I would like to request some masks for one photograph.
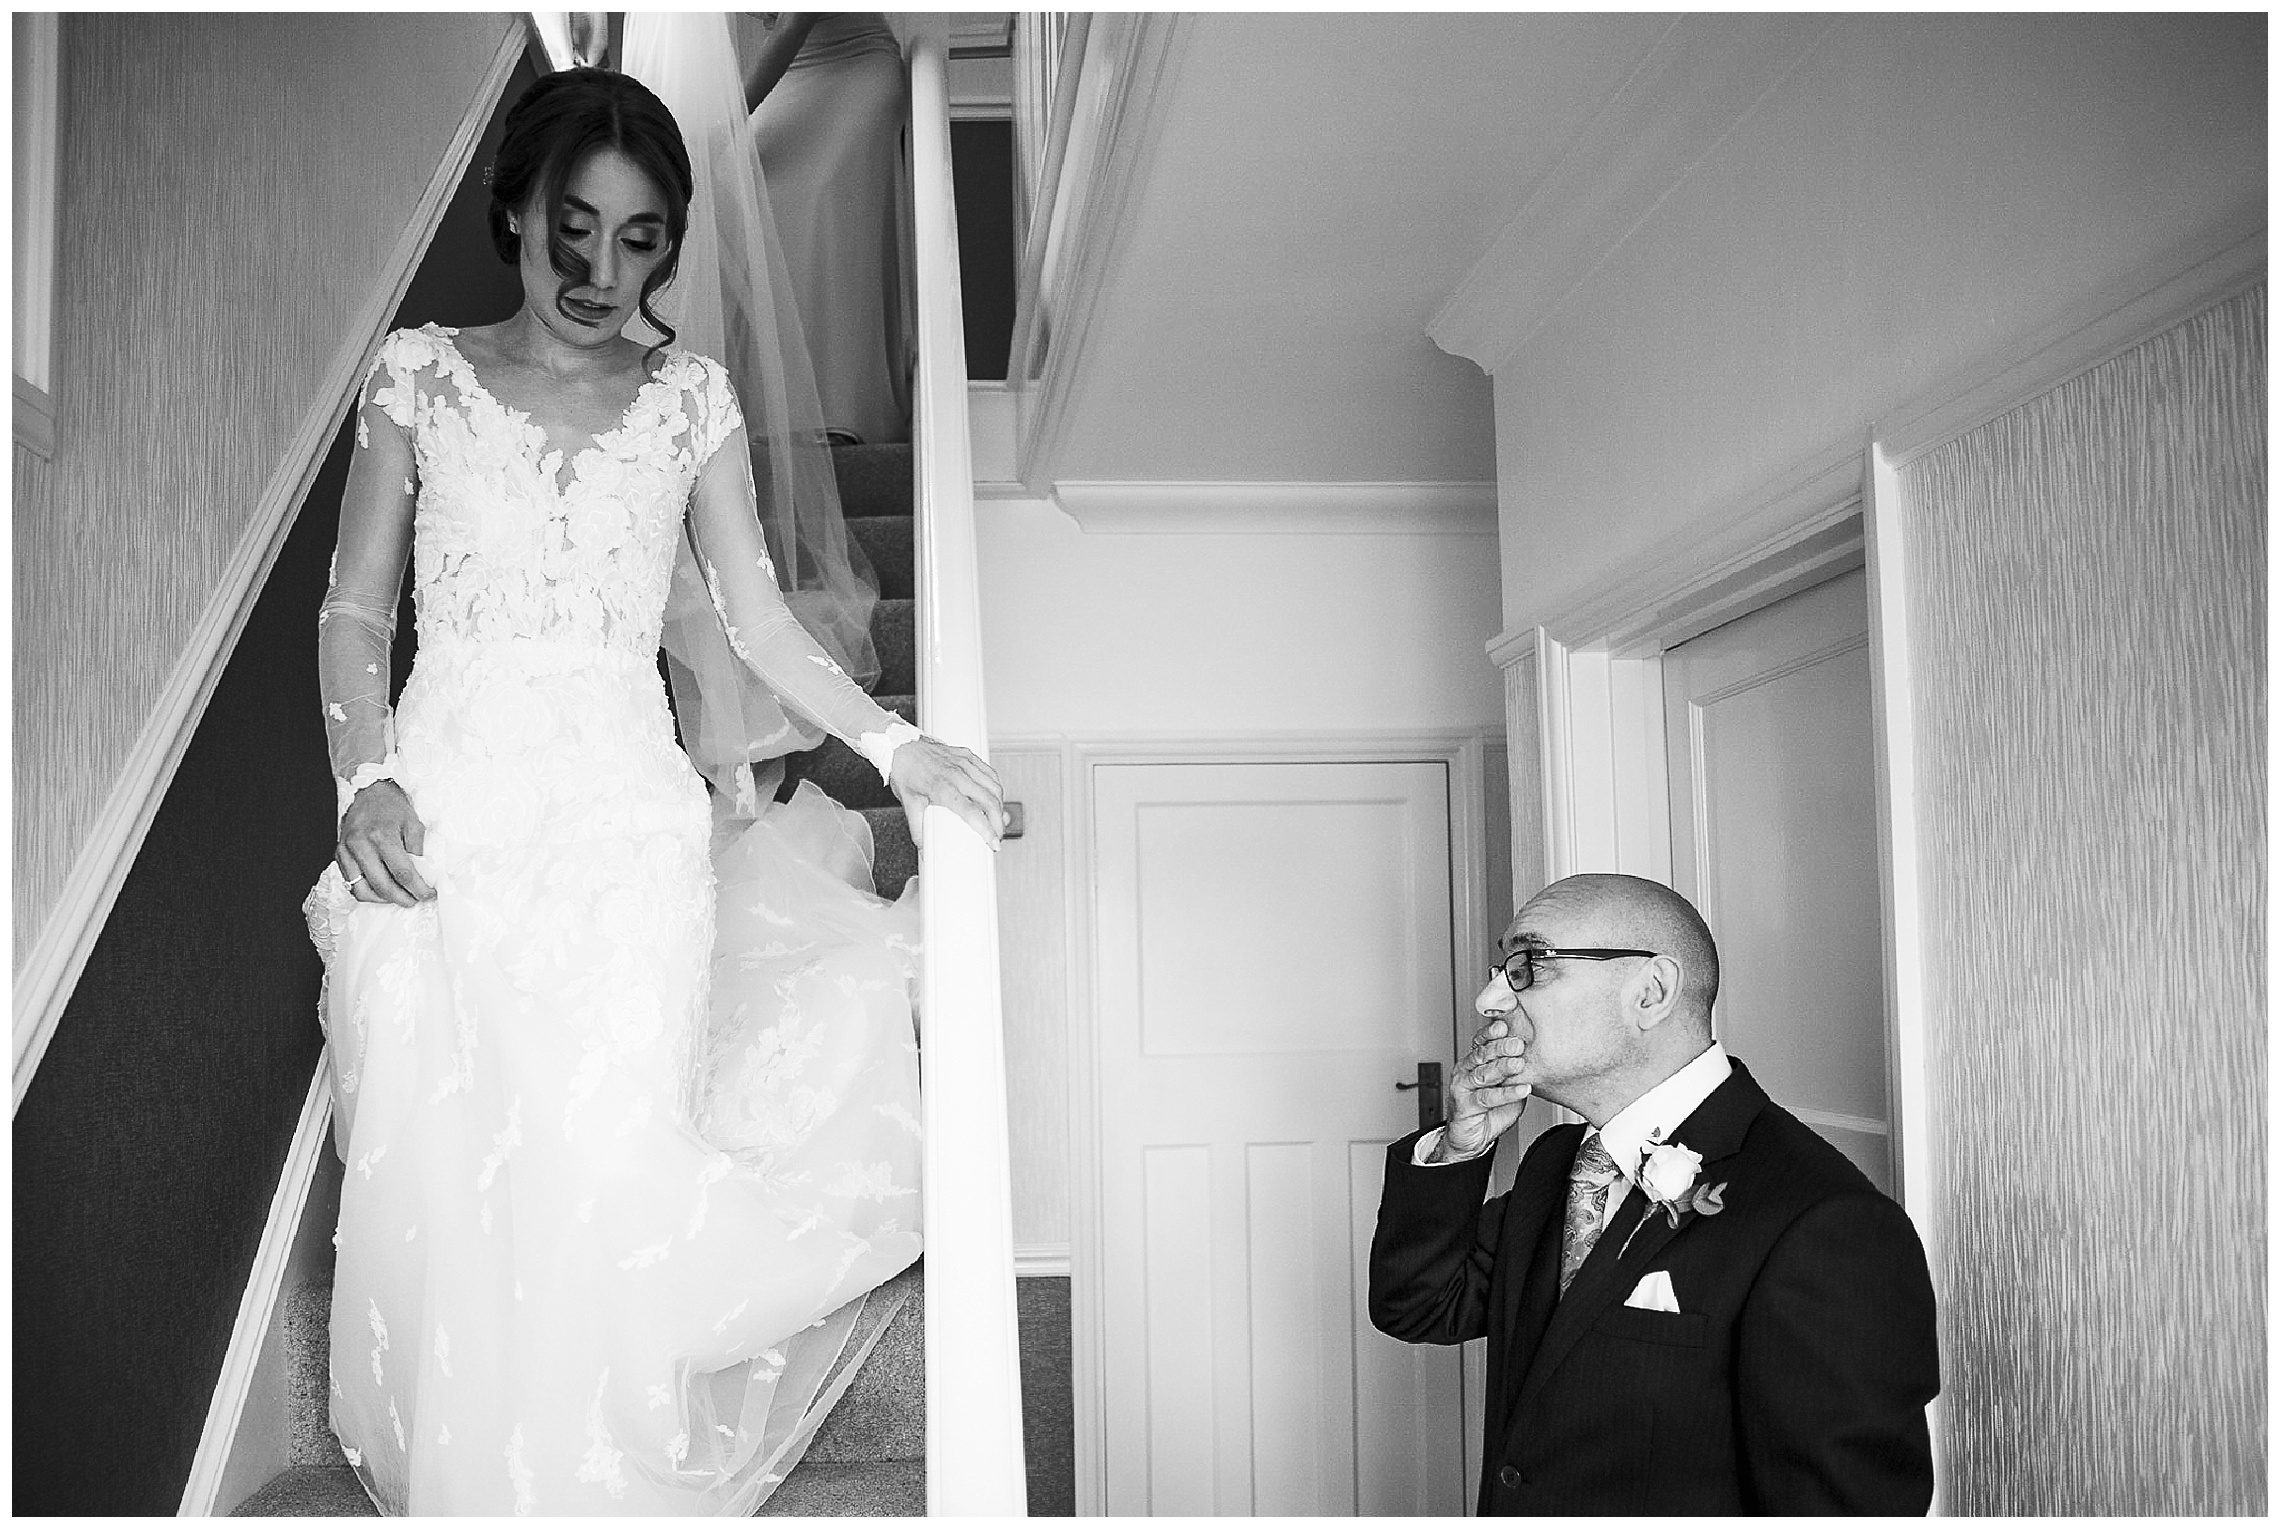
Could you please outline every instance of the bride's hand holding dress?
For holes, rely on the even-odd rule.
[[[352,895],[363,902],[389,902],[407,908],[434,898],[434,890],[419,873],[415,859],[424,852],[425,830],[403,789],[392,780],[382,780],[362,789],[341,819],[335,860]]]

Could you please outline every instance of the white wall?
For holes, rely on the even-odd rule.
[[[1440,732],[1502,735],[1502,683],[1483,651],[1498,617],[1494,536],[1485,534],[1090,534],[1050,501],[1009,500],[978,505],[986,680],[994,756],[1029,816],[1028,836],[1000,852],[1000,928],[1004,947],[1016,1243],[1035,1248],[1064,1247],[1070,1239],[1069,1028],[1085,1018],[1071,975],[1084,970],[1082,899],[1071,899],[1071,841],[1087,831],[1064,814],[1072,748],[1081,742],[1173,737],[1227,741],[1267,734]]]
[[[1355,730],[1493,725],[1501,716],[1500,680],[1483,652],[1496,623],[1496,543],[1488,534],[1090,534],[1050,502],[1001,501],[978,507],[989,712],[993,735]]]
[[[323,384],[364,309],[385,300],[381,278],[514,23],[501,15],[67,15],[62,26],[60,232],[54,338],[55,457],[43,463],[19,448],[13,465],[14,965],[20,974],[143,731],[250,532],[264,498],[294,485],[279,469],[298,430],[336,427]]]
[[[1552,615],[1629,561],[1717,527],[1724,514],[1792,474],[1859,453],[1869,421],[1957,375],[2002,359],[2084,299],[2217,228],[2262,226],[2265,189],[2265,42],[2262,16],[1845,16],[1779,86],[1617,247],[1494,380],[1507,627]]]

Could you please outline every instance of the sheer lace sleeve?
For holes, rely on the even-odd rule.
[[[393,334],[384,342],[361,391],[356,415],[355,444],[342,501],[339,530],[327,594],[319,613],[318,670],[329,752],[342,813],[360,789],[393,773],[394,729],[390,698],[390,660],[399,596],[411,543],[417,476],[412,437],[415,401],[408,359]]]
[[[695,426],[701,466],[690,504],[690,529],[700,571],[733,652],[784,702],[858,749],[886,776],[893,749],[919,731],[877,704],[822,650],[786,604],[759,525],[747,435],[725,376],[712,378]]]

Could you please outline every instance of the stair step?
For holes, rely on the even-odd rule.
[[[777,1513],[924,1514],[924,1286],[922,1262],[893,1277],[882,1289],[903,1299],[831,1413],[818,1428],[802,1460],[780,1490],[795,1502],[846,1501],[845,1508],[783,1508]],[[289,1390],[293,1406],[291,1467],[245,1501],[232,1516],[373,1516],[374,1510],[329,1427],[329,1315],[333,1285],[327,1280],[306,1282],[288,1295]],[[872,1481],[864,1469],[884,1463],[898,1468]],[[896,1506],[910,1500],[915,1479],[916,1508]]]
[[[899,515],[869,515],[846,520],[849,536],[861,546],[877,577],[881,598],[908,599],[915,595],[914,519],[906,512]]]
[[[296,1465],[275,1477],[240,1505],[229,1516],[380,1516],[351,1468],[344,1461],[336,1465]]]
[[[909,443],[845,446],[831,448],[843,517],[894,516],[911,517],[915,503],[913,451]]]
[[[857,808],[870,825],[874,841],[874,882],[878,895],[893,900],[899,898],[909,880],[918,874],[919,864],[917,848],[910,835],[906,818],[900,806]]]
[[[869,761],[838,739],[828,739],[819,748],[786,758],[785,786],[779,793],[779,799],[788,799],[791,789],[803,780],[811,780],[841,805],[853,809],[896,805],[897,799]],[[916,699],[908,695],[875,695],[878,703],[906,721],[916,722]]]
[[[923,1460],[925,1451],[924,1376],[924,1286],[922,1263],[904,1271],[881,1288],[904,1299],[837,1405],[818,1428],[803,1457],[803,1462],[842,1464],[895,1460]]]
[[[926,1512],[926,1472],[923,1458],[862,1461],[817,1460],[810,1454],[775,1491],[755,1516],[924,1516]],[[314,1516],[380,1516],[349,1466],[296,1466],[279,1475],[239,1506],[231,1516],[305,1517]]]
[[[915,662],[915,599],[882,599],[874,606],[869,629],[882,669],[873,691],[885,695],[907,695],[916,693]]]
[[[811,1452],[760,1508],[757,1516],[924,1516],[926,1512],[926,1475],[924,1458],[867,1460],[818,1460]],[[237,1508],[231,1516],[296,1517],[321,1516],[380,1516],[350,1466],[296,1466],[277,1476]]]
[[[906,1297],[790,1476],[761,1511],[761,1516],[844,1515],[916,1516],[924,1513],[924,1263],[888,1282]],[[339,1451],[325,1420],[327,1390],[326,1341],[331,1285],[311,1282],[289,1293],[287,1321],[294,1374],[288,1379],[295,1404],[292,1466],[237,1508],[234,1516],[373,1516],[374,1510]],[[1068,1390],[1070,1330],[1067,1280],[1026,1278],[1016,1285],[1021,1337],[1024,1428],[1032,1515],[1067,1515],[1074,1512],[1072,1415]],[[313,1316],[314,1346],[300,1341]],[[307,1446],[321,1439],[321,1455]]]
[[[891,1460],[857,1463],[804,1460],[759,1509],[755,1516],[854,1517],[926,1516],[926,1466],[923,1460]]]
[[[348,1464],[329,1422],[329,1330],[333,1288],[328,1272],[327,1278],[298,1285],[286,1295],[287,1378],[291,1428],[289,1459],[291,1466],[347,1470]],[[364,1493],[350,1481],[359,1498]]]

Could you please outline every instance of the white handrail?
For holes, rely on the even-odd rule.
[[[1010,1173],[993,851],[945,808],[925,812],[920,879],[926,1284],[926,1463],[929,1515],[1026,1515],[1013,1256]],[[923,17],[910,45],[913,192],[919,339],[915,405],[918,584],[918,683],[923,725],[930,734],[987,755],[965,356],[951,175],[946,16]]]

